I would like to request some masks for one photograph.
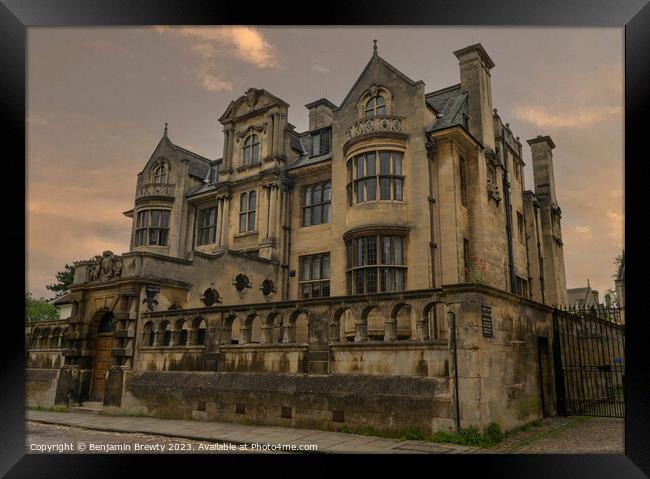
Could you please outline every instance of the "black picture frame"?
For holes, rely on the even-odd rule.
[[[238,472],[246,471],[254,461],[237,456],[177,456],[173,457],[88,455],[24,455],[24,380],[25,373],[24,328],[17,300],[20,295],[17,278],[24,278],[25,238],[25,215],[8,200],[24,195],[19,179],[25,176],[25,130],[26,28],[33,26],[76,26],[212,24],[299,25],[433,25],[514,26],[615,26],[625,27],[625,223],[627,327],[626,340],[626,406],[624,455],[492,455],[375,457],[371,460],[364,459],[355,473],[373,474],[388,465],[407,466],[410,473],[444,474],[442,467],[451,467],[454,474],[463,474],[469,466],[479,468],[481,476],[535,477],[643,477],[650,474],[650,362],[647,355],[648,322],[642,313],[643,275],[648,272],[647,235],[644,230],[645,206],[644,184],[650,176],[646,150],[648,98],[650,90],[650,9],[647,0],[556,0],[544,2],[505,0],[384,1],[348,3],[308,4],[301,8],[272,3],[163,0],[2,0],[0,7],[0,90],[5,120],[3,149],[4,155],[5,188],[15,188],[5,205],[6,236],[14,243],[4,256],[6,285],[12,291],[7,296],[12,306],[3,326],[0,414],[2,418],[0,437],[0,473],[9,477],[111,477],[136,474],[137,461],[147,461],[148,475],[173,463],[181,465],[183,474],[206,474],[199,467],[206,465],[209,474],[221,474],[230,466]],[[267,460],[287,462],[275,470],[282,473],[298,472],[304,475],[317,471],[308,462],[341,457],[303,456],[284,458],[274,456]]]

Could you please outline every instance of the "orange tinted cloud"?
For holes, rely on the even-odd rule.
[[[560,111],[541,106],[523,106],[515,109],[514,112],[516,118],[530,123],[540,128],[580,128],[590,126],[594,124],[622,117],[623,112],[623,108],[619,106],[608,106],[588,108],[580,108],[574,111]]]

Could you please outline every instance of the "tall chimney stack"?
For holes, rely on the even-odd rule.
[[[468,123],[470,133],[475,137],[486,147],[494,151],[495,147],[490,71],[495,65],[481,44],[475,44],[453,52],[459,61],[461,85],[461,89],[469,94],[468,103]]]

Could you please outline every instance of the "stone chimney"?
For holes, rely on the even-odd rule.
[[[486,147],[494,151],[495,145],[490,71],[495,65],[481,44],[475,44],[453,52],[459,61],[461,89],[468,93],[468,124],[470,133],[475,137]]]
[[[333,117],[332,110],[338,108],[332,102],[324,98],[319,99],[304,106],[309,110],[309,130],[313,130],[331,126]]]
[[[555,145],[550,137],[538,135],[536,138],[527,140],[531,148],[534,177],[534,189],[535,193],[538,197],[549,196],[551,205],[557,205],[557,200],[555,192],[552,151]]]

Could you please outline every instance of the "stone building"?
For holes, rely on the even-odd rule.
[[[118,410],[201,418],[329,428],[371,426],[381,430],[417,427],[427,431],[498,422],[506,428],[555,412],[552,360],[549,353],[552,336],[550,305],[567,303],[560,210],[554,186],[552,139],[545,135],[528,140],[533,160],[534,190],[525,189],[521,142],[492,105],[490,72],[495,65],[480,43],[458,50],[459,84],[432,91],[395,68],[378,54],[376,44],[366,66],[339,105],[324,97],[306,105],[310,129],[300,133],[288,121],[289,104],[264,89],[251,88],[230,103],[218,121],[223,125],[224,145],[220,159],[209,159],[174,144],[167,129],[137,178],[134,207],[123,214],[133,219],[130,251],[118,255],[106,250],[99,260],[77,262],[64,345],[46,348],[32,339],[28,379],[28,403],[70,404],[93,400]]]

